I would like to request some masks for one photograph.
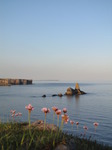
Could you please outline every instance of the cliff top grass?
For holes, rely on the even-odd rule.
[[[112,147],[106,146],[99,144],[95,141],[91,141],[91,139],[81,138],[74,136],[66,134],[61,131],[56,132],[52,131],[42,130],[31,128],[25,128],[25,126],[29,123],[21,123],[11,122],[9,123],[0,123],[0,150],[4,150],[8,149],[9,150],[14,150],[18,149],[19,150],[23,149],[36,150],[55,150],[58,145],[62,144],[66,146],[69,150],[112,150]]]

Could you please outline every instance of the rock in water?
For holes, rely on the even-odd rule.
[[[41,96],[44,98],[47,96],[45,95]]]
[[[68,95],[73,95],[77,94],[77,91],[73,89],[70,87],[69,87],[66,92],[65,94]]]
[[[57,94],[53,94],[52,97],[59,96]]]
[[[85,92],[81,91],[78,83],[76,83],[75,88],[76,89],[72,89],[71,87],[68,88],[65,94],[66,95],[78,95],[87,94]]]
[[[62,93],[59,93],[58,96],[61,97],[63,96]]]
[[[80,90],[79,84],[77,82],[75,85],[75,89]]]

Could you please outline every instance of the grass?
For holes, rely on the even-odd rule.
[[[105,146],[97,143],[96,141],[92,141],[89,139],[81,138],[66,134],[60,131],[60,132],[43,131],[31,128],[25,128],[25,125],[29,124],[27,123],[16,123],[10,122],[12,123],[1,123],[0,126],[0,150],[25,150],[23,149],[30,150],[51,150],[55,149],[56,146],[60,144],[60,143],[68,146],[70,150],[75,150],[73,149],[80,150],[112,150],[112,147]]]

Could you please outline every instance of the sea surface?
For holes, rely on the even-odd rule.
[[[64,129],[63,127],[64,132],[70,133],[80,136],[84,136],[84,131],[83,127],[85,124],[88,128],[87,133],[86,131],[85,137],[89,138],[91,136],[92,141],[93,140],[97,140],[100,144],[101,143],[112,146],[112,83],[79,83],[80,89],[88,94],[83,95],[67,97],[68,96],[58,97],[52,97],[53,94],[57,94],[60,93],[64,94],[65,93],[67,88],[70,87],[75,88],[75,83],[73,82],[50,81],[33,81],[35,82],[31,85],[26,85],[4,86],[0,86],[0,118],[1,122],[6,122],[11,121],[13,120],[10,114],[10,110],[15,108],[16,112],[22,112],[22,117],[16,117],[15,120],[18,121],[28,121],[28,112],[25,108],[26,105],[31,104],[34,106],[34,110],[31,113],[31,121],[42,120],[44,120],[44,113],[40,110],[44,107],[46,107],[50,108],[51,112],[47,115],[47,122],[52,124],[53,120],[53,112],[51,108],[53,106],[55,106],[62,110],[65,106],[68,110],[67,114],[69,115],[70,120],[78,121],[79,123],[78,130],[75,123],[72,130],[72,128],[70,122],[67,123],[69,124],[64,124]],[[93,124],[93,123],[98,121],[99,125],[95,131]],[[55,124],[57,124],[57,119],[55,115]],[[45,94],[46,94],[46,99],[41,96]],[[61,122],[61,116],[60,118],[60,124]]]

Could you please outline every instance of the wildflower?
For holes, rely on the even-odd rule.
[[[61,116],[61,110],[57,110],[55,113],[57,114],[57,117],[58,119],[60,114]]]
[[[14,115],[16,116],[22,116],[22,113],[19,112]]]
[[[25,107],[29,112],[30,114],[33,109],[34,111],[34,108],[30,103],[27,107],[26,105]]]
[[[11,116],[12,118],[13,116],[13,121],[16,119],[14,119],[16,111],[17,110],[10,110]]]
[[[88,127],[87,126],[83,126],[83,129],[88,130]]]
[[[32,110],[34,110],[34,107],[30,104],[27,106],[24,107],[28,110],[28,114],[29,126],[30,128],[30,115]]]
[[[76,123],[72,120],[70,120],[70,124],[72,125],[72,131],[73,129],[73,124]]]
[[[76,122],[77,130],[78,128],[79,122]]]
[[[57,110],[55,113],[57,114],[57,126],[59,126],[59,115],[61,115],[61,110]]]
[[[18,112],[18,115],[21,116],[22,116],[22,113]]]
[[[16,113],[15,116],[18,116],[18,113]]]
[[[15,114],[16,110],[11,110],[10,112],[13,114]]]
[[[10,115],[13,117],[16,115],[14,114]]]
[[[69,120],[69,116],[66,114],[65,114],[61,116],[63,121],[65,121],[63,122],[67,124]]]
[[[69,120],[69,116],[66,114],[60,116],[62,117],[60,129],[61,131],[63,128],[63,123],[67,124]]]
[[[79,122],[76,122],[76,125],[79,125]]]
[[[93,124],[96,128],[99,124],[100,123],[95,122]]]
[[[54,106],[55,107],[52,107],[53,112],[54,110],[53,117],[53,125],[54,123],[55,113],[58,109],[58,108]],[[52,126],[52,128],[53,128],[53,127]]]
[[[85,135],[87,130],[88,130],[88,127],[87,126],[83,126],[83,128],[85,131],[84,135]]]
[[[42,108],[41,111],[42,111],[46,114],[50,112],[50,109],[48,108]]]
[[[52,106],[52,109],[55,113],[58,109],[58,108],[54,106],[53,108]]]
[[[47,113],[51,112],[50,111],[50,109],[49,108],[45,108],[45,107],[40,110],[43,111],[45,114],[44,126],[44,130],[45,130],[46,118]]]
[[[75,122],[72,120],[70,120],[70,124],[73,125]]]
[[[63,112],[66,113],[67,113],[67,109],[65,108],[63,108]]]
[[[95,122],[93,124],[95,128],[95,132],[97,127],[98,127],[99,123]]]

